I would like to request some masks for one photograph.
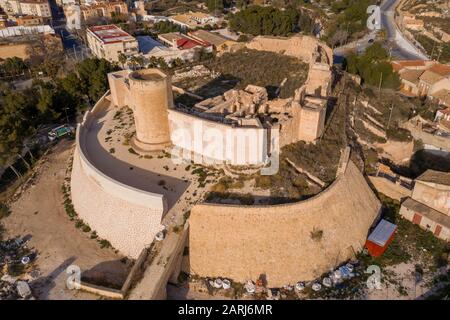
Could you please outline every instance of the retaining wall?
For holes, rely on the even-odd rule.
[[[343,167],[342,174],[323,192],[307,200],[295,203],[269,206],[245,206],[214,204],[198,204],[191,210],[189,240],[191,273],[206,277],[224,277],[243,282],[249,279],[255,280],[261,275],[265,275],[269,286],[274,287],[295,283],[301,280],[312,280],[350,258],[363,248],[369,229],[378,217],[381,205],[355,164],[351,161]]]
[[[86,112],[82,122],[78,124],[76,136],[76,149],[74,155],[73,166],[71,178],[71,189],[72,201],[77,213],[92,229],[96,231],[99,237],[106,239],[117,249],[122,253],[133,258],[138,257],[142,249],[151,243],[155,235],[161,228],[161,219],[167,208],[165,195],[148,192],[131,187],[117,181],[106,175],[89,161],[89,154],[85,142],[92,123],[96,120],[97,116],[106,110],[110,103],[107,97],[108,91],[97,103],[91,111]]]

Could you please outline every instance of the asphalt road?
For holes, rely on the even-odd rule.
[[[386,0],[380,5],[381,15],[381,23],[382,27],[386,30],[388,39],[389,45],[391,49],[391,55],[396,58],[400,59],[411,60],[420,60],[424,58],[415,52],[413,50],[409,50],[406,43],[397,37],[397,29],[395,25],[394,18],[394,13],[396,4],[399,0]]]
[[[398,59],[411,60],[424,59],[425,57],[417,53],[412,46],[401,34],[397,34],[397,28],[394,19],[395,6],[399,0],[386,0],[380,5],[381,17],[381,27],[385,29],[387,34],[387,48],[390,52],[391,56]],[[374,42],[370,39],[376,39],[376,31],[372,31],[362,38],[346,45],[334,49],[334,53],[336,57],[341,57],[346,55],[349,49],[354,50],[358,53],[362,53]]]
[[[78,36],[69,32],[66,28],[66,19],[62,10],[54,4],[51,4],[52,10],[52,15],[53,17],[52,22],[52,26],[56,33],[60,35],[63,43],[63,46],[67,53],[71,55],[75,55],[75,51],[77,52],[77,56],[82,56],[81,52],[87,55],[88,50],[87,48]]]

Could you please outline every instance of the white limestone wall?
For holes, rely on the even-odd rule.
[[[232,165],[258,165],[263,164],[266,157],[267,137],[266,129],[254,126],[240,127],[234,127],[214,121],[201,118],[179,111],[173,109],[169,109],[169,123],[171,134],[171,142],[180,149],[172,151],[183,158],[194,157],[190,159],[197,163],[225,162]]]
[[[73,166],[71,178],[71,194],[74,207],[79,216],[102,238],[106,239],[117,249],[124,254],[136,259],[142,249],[151,243],[156,233],[162,228],[161,223],[162,217],[168,208],[164,195],[137,189],[119,182],[106,175],[89,161],[85,148],[85,142],[91,123],[96,120],[96,115],[105,109],[110,103],[107,97],[108,91],[97,103],[92,110],[86,113],[82,122],[78,125],[76,137],[76,149],[74,155]]]
[[[75,209],[81,219],[97,232],[98,236],[109,241],[113,247],[117,249],[123,254],[132,258],[137,258],[144,247],[150,245],[155,235],[161,228],[161,219],[162,211],[148,206],[138,205],[112,195],[103,189],[102,187],[93,177],[86,174],[82,167],[78,150],[76,150],[74,156],[71,184],[72,201]]]

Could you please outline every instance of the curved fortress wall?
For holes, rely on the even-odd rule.
[[[192,209],[189,222],[190,226],[189,244],[190,248],[190,267],[193,274],[206,277],[225,277],[241,282],[251,279],[256,280],[261,274],[265,275],[269,286],[274,287],[295,283],[301,280],[312,280],[351,257],[363,247],[369,229],[378,216],[381,205],[371,190],[356,166],[350,161],[347,165],[343,174],[327,189],[313,198],[295,203],[269,206],[244,206],[213,204],[198,204]]]
[[[167,208],[166,201],[163,195],[143,191],[123,184],[107,176],[101,172],[101,168],[96,167],[89,159],[89,154],[85,143],[90,126],[96,119],[98,114],[104,111],[110,103],[106,93],[97,103],[91,111],[86,112],[83,121],[78,125],[76,138],[76,142],[71,179],[71,194],[74,207],[79,216],[102,238],[106,239],[117,249],[122,253],[133,258],[137,257],[143,248],[151,243],[155,235],[161,228],[161,219]]]

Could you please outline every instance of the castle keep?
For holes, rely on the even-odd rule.
[[[111,100],[117,108],[127,105],[133,110],[136,132],[131,145],[140,153],[162,150],[171,145],[195,156],[190,158],[228,163],[235,165],[261,165],[266,163],[274,145],[281,147],[287,144],[303,141],[313,143],[323,134],[327,104],[327,98],[331,90],[332,74],[331,70],[332,58],[327,48],[317,42],[308,60],[309,64],[309,71],[306,83],[296,91],[294,97],[283,99],[278,98],[269,100],[266,88],[250,85],[243,90],[232,89],[219,96],[198,102],[191,108],[174,106],[170,76],[157,69],[150,69],[135,71],[124,70],[108,74],[111,93]],[[221,141],[211,141],[211,131],[216,131],[215,137],[223,137]],[[273,130],[277,130],[279,141],[274,142]],[[214,148],[213,142],[220,146],[221,150]],[[242,139],[242,143],[235,143],[236,139]],[[192,141],[196,134],[196,144]]]

